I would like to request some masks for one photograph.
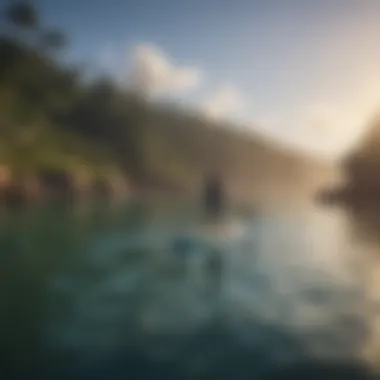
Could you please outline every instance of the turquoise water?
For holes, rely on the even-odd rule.
[[[328,378],[325,371],[340,374],[349,370],[353,379],[355,373],[354,362],[362,360],[371,325],[367,312],[365,284],[363,280],[360,258],[351,240],[346,218],[338,213],[311,209],[285,213],[267,212],[243,218],[231,214],[217,226],[204,225],[195,213],[186,208],[159,206],[137,203],[105,207],[72,211],[61,207],[29,210],[6,216],[2,220],[0,237],[1,283],[1,342],[5,372],[21,378],[40,377],[66,379],[113,379],[166,377],[171,378],[283,378],[288,371],[294,379],[306,371],[322,372],[321,378]]]

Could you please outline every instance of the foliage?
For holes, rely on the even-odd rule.
[[[32,5],[27,1],[15,1],[10,4],[6,11],[6,15],[12,24],[25,28],[32,28],[38,26],[38,16],[36,11]]]
[[[40,25],[37,12],[29,2],[10,2],[3,13],[9,24],[8,33],[0,37],[0,163],[9,167],[12,173],[17,176],[29,175],[47,168],[74,171],[81,167],[93,168],[94,173],[102,170],[97,167],[122,165],[111,152],[110,139],[101,142],[101,138],[109,135],[109,125],[121,132],[123,115],[114,111],[114,107],[109,105],[115,97],[113,88],[102,96],[96,86],[84,86],[79,73],[61,64],[54,53],[65,45],[65,36],[55,29],[43,30]],[[28,29],[28,34],[19,33],[18,29]],[[119,141],[118,136],[112,139]]]
[[[96,78],[90,82],[83,80],[82,72],[61,62],[61,54],[66,44],[65,36],[58,30],[45,28],[37,12],[29,2],[9,2],[11,6],[5,9],[9,27],[0,40],[0,163],[9,167],[17,176],[32,175],[44,169],[74,172],[86,170],[93,176],[107,176],[106,172],[119,174],[138,185],[156,186],[174,190],[192,189],[207,171],[221,170],[228,175],[238,170],[240,176],[249,178],[252,174],[252,161],[271,159],[271,151],[267,148],[268,144],[239,135],[220,125],[216,128],[200,118],[172,108],[156,107],[119,86],[112,79],[105,77]]]

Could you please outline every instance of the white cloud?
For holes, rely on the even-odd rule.
[[[178,94],[198,86],[200,82],[201,76],[200,70],[194,67],[178,66],[159,49],[153,45],[141,44],[136,47],[133,52],[131,66],[127,76],[128,82],[137,90],[147,95]]]
[[[214,119],[219,119],[230,116],[233,113],[240,110],[243,106],[244,102],[243,98],[237,89],[233,86],[229,85],[225,85],[218,90],[205,100],[201,106],[202,110],[207,117]]]

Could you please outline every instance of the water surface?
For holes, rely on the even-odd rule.
[[[33,374],[39,377],[67,379],[112,379],[165,377],[174,379],[183,378],[302,378],[313,373],[322,378],[365,378],[361,368],[363,359],[373,356],[373,314],[369,313],[369,292],[374,287],[364,280],[370,267],[366,247],[353,241],[351,226],[343,212],[322,210],[313,207],[285,212],[265,212],[244,218],[231,214],[218,226],[204,226],[195,213],[179,209],[174,213],[164,206],[132,203],[111,208],[103,207],[75,211],[57,207],[30,210],[4,217],[1,228],[1,344],[5,360],[3,368],[13,375],[28,378]]]

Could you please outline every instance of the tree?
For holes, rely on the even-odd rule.
[[[6,10],[6,15],[9,21],[15,26],[27,29],[30,29],[38,27],[38,15],[33,5],[28,1],[13,1]]]
[[[65,37],[60,31],[56,30],[50,30],[45,32],[44,32],[41,38],[41,44],[43,48],[51,52],[52,51],[59,51],[66,46],[66,39]]]

